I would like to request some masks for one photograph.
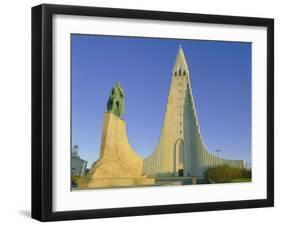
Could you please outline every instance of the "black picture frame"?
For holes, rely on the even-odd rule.
[[[269,207],[274,206],[274,19],[260,18],[198,14],[125,9],[92,7],[57,5],[43,4],[32,8],[32,218],[42,221],[49,221],[115,217],[188,212],[203,211],[236,209],[265,207]],[[124,18],[170,21],[173,21],[235,25],[258,26],[267,27],[267,198],[254,200],[217,202],[186,204],[172,204],[168,205],[102,209],[82,210],[55,212],[52,209],[53,196],[52,191],[52,122],[52,112],[53,108],[52,95],[52,18],[56,14]]]

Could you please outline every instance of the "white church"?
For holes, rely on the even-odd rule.
[[[204,171],[209,167],[221,165],[228,165],[239,168],[245,168],[245,160],[231,160],[222,158],[209,152],[203,140],[200,132],[200,128],[194,102],[190,80],[190,74],[183,50],[180,46],[172,72],[172,76],[163,126],[158,143],[153,153],[148,157],[144,159],[143,170],[146,175],[157,177],[166,176],[203,176]]]

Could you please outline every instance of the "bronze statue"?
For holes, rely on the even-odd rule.
[[[107,104],[107,110],[112,113],[119,117],[124,114],[124,91],[119,82],[111,89],[111,90],[109,98]]]

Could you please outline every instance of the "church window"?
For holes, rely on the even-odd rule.
[[[185,69],[183,72],[183,75],[186,75]]]
[[[175,76],[177,76],[177,72],[175,72]]]
[[[179,70],[179,76],[181,76],[181,67]]]

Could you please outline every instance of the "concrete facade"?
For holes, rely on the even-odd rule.
[[[244,168],[245,164],[244,160],[229,160],[218,157],[209,152],[204,143],[201,134],[192,93],[189,69],[182,49],[180,46],[172,72],[172,76],[166,109],[164,121],[159,141],[153,153],[148,157],[144,159],[143,170],[147,175],[154,176],[203,176],[204,171],[209,167],[226,164],[235,167]]]

